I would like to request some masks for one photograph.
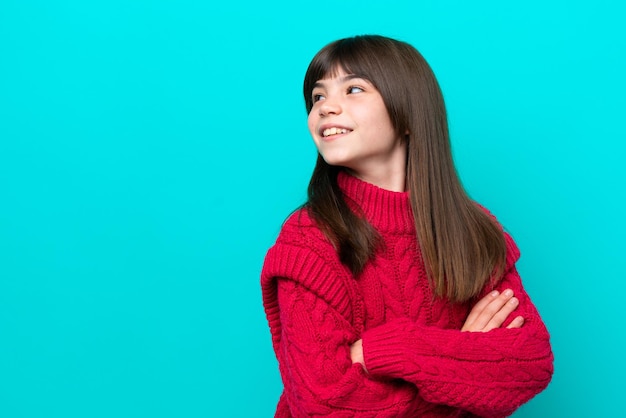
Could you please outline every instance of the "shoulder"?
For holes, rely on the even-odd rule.
[[[281,236],[289,233],[299,231],[297,230],[303,231],[307,230],[311,228],[317,228],[315,223],[306,207],[301,207],[290,214],[283,224],[281,231]]]
[[[305,209],[299,209],[286,220],[276,241],[266,254],[261,273],[261,283],[266,309],[278,309],[277,301],[278,279],[294,283],[311,292],[328,303],[339,312],[349,317],[351,304],[349,295],[352,281],[351,273],[341,262],[332,244],[324,235]]]
[[[481,204],[475,201],[474,202],[474,203],[476,206],[478,208],[483,212],[489,216],[493,221],[499,225],[500,225],[495,216],[491,211]]]
[[[275,243],[267,252],[264,263],[263,274],[288,278],[296,279],[313,274],[319,274],[319,270],[333,270],[342,273],[345,267],[340,262],[334,246],[319,228],[308,212],[306,208],[300,208],[289,216],[282,226],[281,230]]]
[[[277,245],[282,244],[312,247],[326,247],[331,244],[324,234],[317,225],[315,221],[310,215],[306,207],[302,207],[291,214],[286,220],[283,225],[276,241]]]
[[[481,204],[475,202],[478,208],[479,208],[490,217],[491,220],[499,227],[503,234],[505,240],[506,250],[506,269],[508,269],[514,265],[521,255],[520,251],[518,247],[510,233],[504,229],[503,225],[501,224],[493,213]]]

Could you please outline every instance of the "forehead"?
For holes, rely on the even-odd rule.
[[[339,85],[350,82],[355,79],[359,81],[360,83],[364,83],[373,86],[373,84],[368,77],[361,75],[352,73],[345,70],[341,67],[335,67],[335,69],[326,73],[319,79],[313,84],[313,88],[324,87],[328,85]]]
[[[322,76],[316,81],[331,80],[342,78],[345,78],[346,76],[353,75],[349,72],[341,65],[337,64],[324,73],[320,75]]]

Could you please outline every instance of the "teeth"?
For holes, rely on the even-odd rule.
[[[326,137],[333,135],[340,134],[344,134],[348,132],[348,130],[346,129],[333,127],[331,128],[325,129],[323,132],[323,136]]]

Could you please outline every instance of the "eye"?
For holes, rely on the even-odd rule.
[[[347,90],[348,94],[353,94],[362,92],[365,90],[361,87],[357,86],[349,86]]]
[[[324,99],[324,96],[321,94],[317,93],[312,95],[312,99],[313,103],[315,103],[319,101]]]

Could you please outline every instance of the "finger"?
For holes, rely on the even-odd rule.
[[[350,347],[350,355],[352,363],[363,363],[363,356],[362,339],[360,339],[353,343]]]
[[[500,293],[496,289],[484,297],[477,302],[472,309],[468,316],[463,327],[464,331],[468,327],[472,327],[472,326],[476,320],[480,315],[485,308],[487,306],[498,297]]]
[[[488,331],[492,329],[501,327],[502,325],[512,312],[519,306],[519,301],[516,297],[512,297],[502,305],[500,309],[495,313],[487,324],[482,331]]]
[[[524,319],[522,316],[518,316],[506,327],[509,329],[521,328],[524,323]]]
[[[473,328],[482,331],[487,331],[490,329],[485,329],[488,325],[513,296],[513,290],[507,289],[489,303],[482,311],[475,320],[473,324]],[[506,319],[506,316],[503,318]]]

